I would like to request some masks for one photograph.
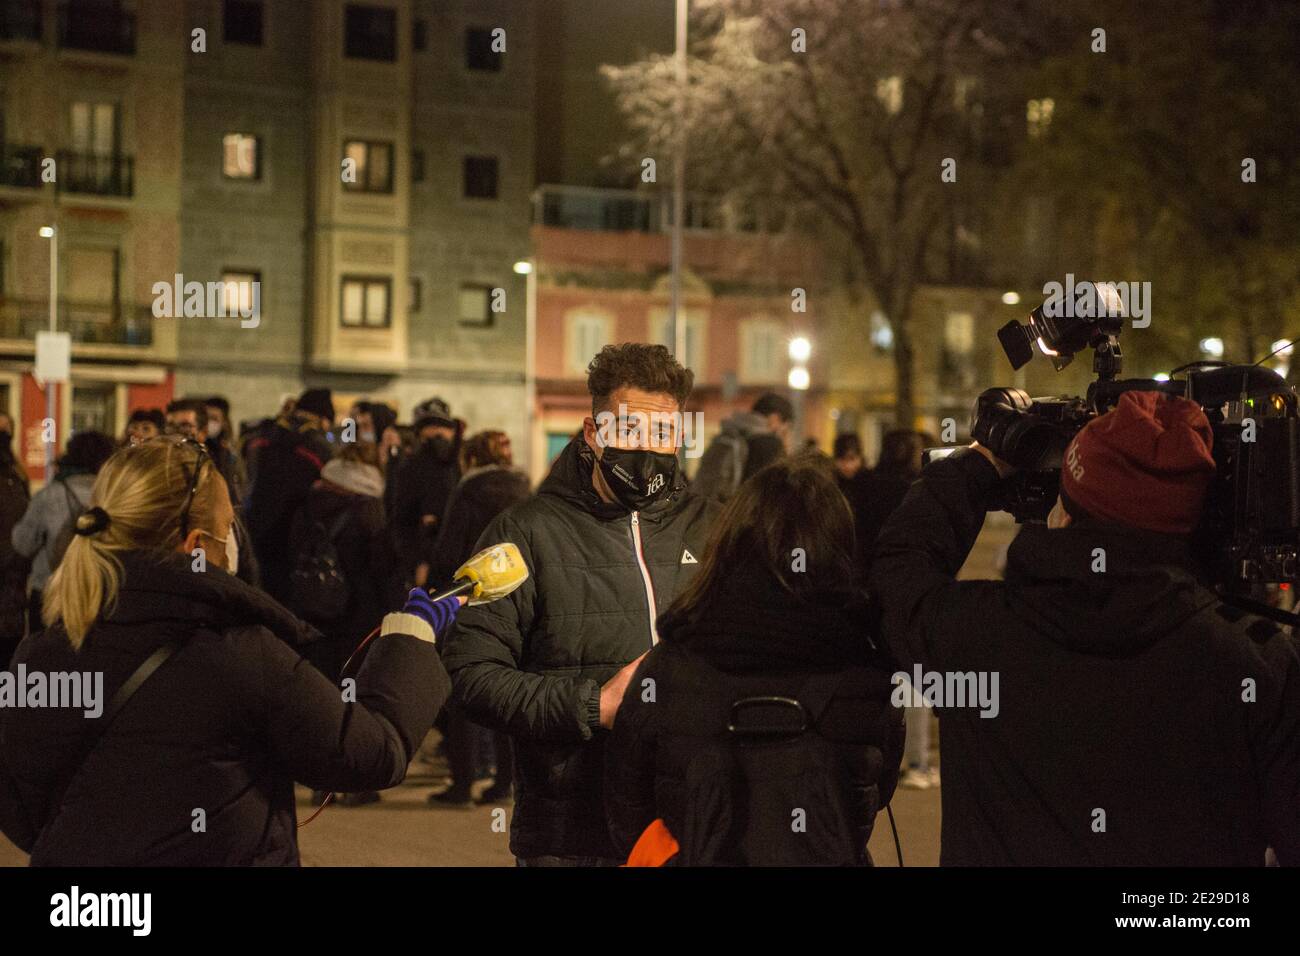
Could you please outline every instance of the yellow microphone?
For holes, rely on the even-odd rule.
[[[491,546],[476,554],[464,563],[455,573],[453,583],[447,587],[429,594],[431,601],[437,601],[448,596],[468,595],[468,604],[472,606],[496,600],[508,595],[528,579],[529,572],[517,545],[507,542]]]

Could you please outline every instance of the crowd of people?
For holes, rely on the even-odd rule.
[[[29,501],[0,419],[0,476],[25,505],[5,508],[4,590],[23,596],[12,666],[37,671],[97,669],[113,692],[103,724],[63,709],[0,710],[0,828],[38,863],[296,864],[293,782],[361,804],[399,782],[437,720],[451,778],[428,802],[446,808],[490,801],[514,799],[509,846],[519,866],[871,864],[866,839],[898,786],[939,786],[929,731],[935,713],[943,731],[943,862],[959,864],[1254,864],[1300,860],[1300,659],[1285,629],[1225,606],[1198,575],[1188,544],[1213,470],[1208,423],[1193,402],[1135,392],[1078,434],[1053,517],[1018,535],[1002,582],[956,580],[1009,466],[976,443],[921,469],[922,432],[892,432],[872,469],[856,434],[838,436],[829,455],[791,446],[794,408],[774,393],[726,420],[688,481],[678,454],[694,376],[663,347],[630,343],[603,348],[587,370],[591,412],[533,491],[500,430],[471,433],[440,398],[417,405],[407,428],[386,403],[359,400],[341,416],[328,389],[310,389],[234,439],[224,399],[178,400],[159,412],[134,412],[121,442],[88,431],[72,436],[53,479]],[[518,547],[529,577],[491,603],[429,597],[475,551],[506,542]],[[914,685],[927,674],[991,679],[997,698],[980,709]],[[652,428],[603,429],[606,415]],[[899,674],[914,684],[900,707]]]

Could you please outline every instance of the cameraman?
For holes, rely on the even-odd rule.
[[[1300,660],[1293,640],[1274,623],[1227,606],[1199,583],[1188,542],[1215,471],[1210,424],[1196,403],[1151,392],[1127,392],[1114,410],[1088,423],[1067,449],[1059,498],[1045,525],[1027,524],[1009,549],[1005,582],[955,580],[981,528],[994,486],[1014,470],[978,444],[928,466],[879,537],[871,581],[885,612],[883,633],[900,660],[955,688],[957,675],[980,671],[997,693],[996,707],[978,710],[954,698],[940,703],[944,782],[941,862],[945,865],[1262,865],[1269,845],[1283,865],[1300,864]]]

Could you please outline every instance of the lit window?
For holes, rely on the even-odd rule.
[[[255,135],[235,132],[223,135],[223,177],[230,179],[256,180],[261,178],[260,159],[260,139]]]
[[[785,379],[782,358],[785,353],[783,329],[778,322],[762,320],[742,323],[740,333],[740,380],[745,383],[776,383]]]
[[[901,77],[897,75],[879,79],[876,86],[876,96],[890,115],[896,114],[902,109],[903,95],[903,85]]]
[[[255,298],[260,300],[260,294],[255,293],[255,288],[260,286],[260,273],[253,271],[241,271],[227,270],[222,273],[222,305],[227,315],[236,312],[251,313],[256,305],[260,310],[260,301],[255,302]]]
[[[393,147],[391,142],[379,142],[354,140],[344,143],[344,159],[351,162],[344,170],[343,187],[346,191],[380,193],[392,193]]]
[[[1055,102],[1049,98],[1028,101],[1026,113],[1028,134],[1031,138],[1039,138],[1046,132],[1051,120]]]
[[[342,285],[341,324],[346,327],[384,328],[390,326],[390,315],[391,279],[386,277],[343,277]]]
[[[567,372],[572,376],[585,376],[590,362],[601,349],[611,341],[612,321],[606,314],[580,311],[566,317],[568,350]]]

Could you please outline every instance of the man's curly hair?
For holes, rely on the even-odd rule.
[[[665,346],[640,343],[625,343],[617,345],[607,345],[595,356],[588,367],[587,387],[592,398],[593,415],[607,408],[611,394],[621,387],[634,387],[650,392],[671,394],[680,409],[684,407],[694,384],[694,372],[680,365]]]

